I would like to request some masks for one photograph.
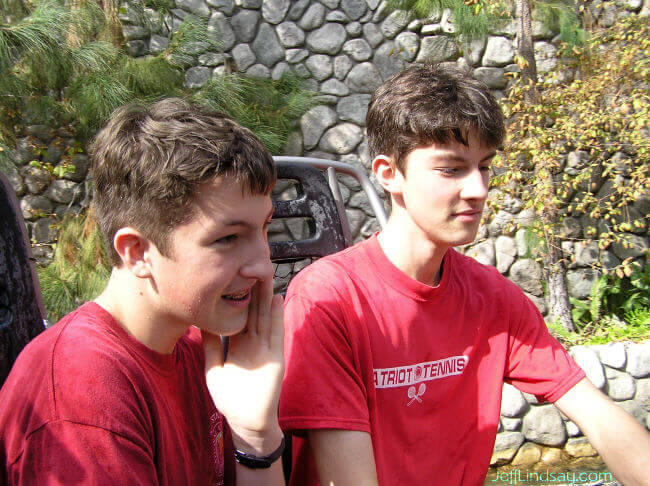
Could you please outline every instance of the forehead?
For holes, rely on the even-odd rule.
[[[476,136],[468,136],[468,146],[453,140],[448,143],[435,143],[422,145],[415,148],[404,158],[407,165],[410,161],[419,160],[425,161],[430,160],[434,160],[468,162],[478,161],[479,162],[492,157],[496,154],[496,148],[483,144]]]
[[[201,221],[205,224],[227,225],[236,222],[253,225],[259,224],[260,220],[266,220],[272,208],[272,203],[268,194],[251,194],[234,176],[222,175],[199,186],[190,202],[192,206],[190,211],[191,217],[189,222]]]

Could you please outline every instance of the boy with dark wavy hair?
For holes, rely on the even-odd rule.
[[[284,484],[279,458],[284,442],[276,414],[283,367],[281,298],[272,296],[272,269],[265,229],[273,212],[269,195],[277,174],[270,154],[253,134],[224,115],[169,98],[149,106],[126,106],[116,111],[93,143],[94,207],[113,268],[107,287],[95,301],[86,303],[32,341],[20,355],[0,394],[0,484],[159,484],[163,485]],[[229,355],[224,359],[220,336],[231,336]]]
[[[474,241],[488,193],[490,164],[504,138],[504,116],[486,86],[459,69],[442,65],[411,67],[388,80],[373,94],[367,116],[367,133],[374,175],[391,199],[392,209],[387,226],[372,238],[309,266],[294,278],[287,293],[285,311],[287,366],[280,405],[281,427],[295,434],[293,485],[333,484],[340,485],[483,485],[499,424],[502,383],[506,382],[555,405],[579,426],[624,484],[647,484],[647,460],[650,454],[648,434],[638,423],[597,390],[558,342],[551,337],[539,312],[520,290],[491,267],[484,266],[452,249]]]

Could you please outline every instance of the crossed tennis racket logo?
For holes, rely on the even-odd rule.
[[[408,397],[411,399],[406,406],[410,406],[416,399],[420,403],[422,403],[422,399],[420,397],[425,393],[426,389],[426,383],[421,383],[418,388],[416,394],[416,386],[410,386],[407,391]]]

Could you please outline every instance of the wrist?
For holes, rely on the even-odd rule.
[[[285,449],[285,439],[282,437],[280,444],[272,453],[261,456],[244,452],[240,450],[235,449],[234,452],[235,461],[245,467],[251,469],[268,469],[281,458]]]
[[[256,456],[265,456],[270,454],[277,450],[283,439],[283,434],[279,426],[277,426],[265,431],[254,431],[231,426],[231,431],[234,448],[242,453],[249,454]]]

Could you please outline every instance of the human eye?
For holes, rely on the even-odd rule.
[[[496,155],[496,153],[494,153],[489,156],[483,159],[479,164],[479,170],[486,173],[490,173],[492,169],[492,164],[493,160]]]
[[[214,243],[220,245],[225,245],[233,243],[239,238],[239,235],[235,234],[230,234],[216,239]]]
[[[437,170],[442,174],[446,176],[450,176],[454,175],[458,173],[459,169],[455,167],[438,167]]]

